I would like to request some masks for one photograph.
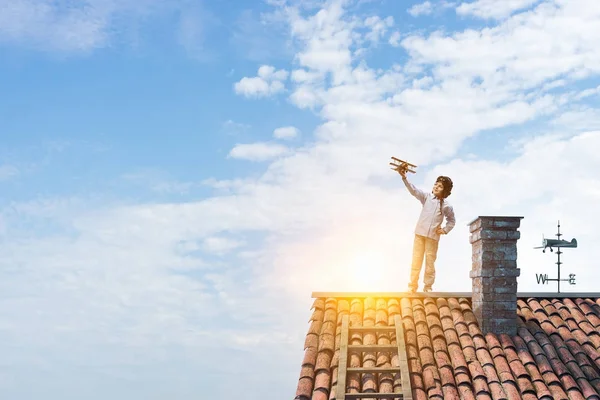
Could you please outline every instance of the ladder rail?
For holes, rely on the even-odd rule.
[[[346,375],[347,371],[348,349],[348,345],[349,329],[348,331],[349,322],[348,315],[344,315],[342,318],[342,329],[340,343],[340,350],[338,372],[338,377],[336,391],[336,400],[345,400],[346,388]]]
[[[398,355],[401,372],[401,380],[403,395],[403,400],[412,400],[412,387],[411,387],[406,348],[404,332],[401,316],[397,314],[394,318],[396,330],[396,340],[398,347]]]
[[[412,400],[412,391],[408,366],[403,326],[401,316],[395,314],[394,321],[395,326],[373,327],[349,327],[349,319],[348,315],[344,315],[342,319],[338,373],[338,377],[336,387],[336,400],[344,400],[368,398],[387,399],[395,399]],[[374,392],[366,393],[346,393],[347,372],[370,373],[389,373],[387,372],[400,372],[402,393],[378,393]],[[358,367],[350,368],[347,366],[349,350],[361,352],[397,352],[400,366],[396,367]],[[349,345],[349,332],[396,332],[396,345]]]

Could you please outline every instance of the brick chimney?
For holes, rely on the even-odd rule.
[[[478,321],[483,334],[490,332],[497,334],[505,333],[511,335],[516,335],[517,331],[516,325],[517,321],[517,278],[520,274],[520,270],[517,266],[517,241],[520,237],[519,229],[521,217],[480,216],[469,224],[470,228],[470,242],[472,246],[472,269],[469,274],[472,279],[472,309]]]

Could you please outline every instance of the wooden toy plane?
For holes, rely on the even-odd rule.
[[[391,157],[393,161],[389,163],[389,164],[393,166],[393,170],[400,172],[401,171],[416,173],[416,171],[412,169],[411,168],[411,167],[416,168],[417,166],[406,161],[397,158],[392,156],[393,157]]]

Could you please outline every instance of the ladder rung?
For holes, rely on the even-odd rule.
[[[354,350],[352,351],[371,352],[395,351],[398,351],[398,346],[396,345],[348,345],[348,351]]]
[[[395,332],[396,329],[395,326],[386,326],[364,327],[360,326],[362,327],[349,327],[349,332]]]
[[[376,392],[378,393],[346,393],[344,398],[348,400],[351,399],[371,398],[384,399],[403,399],[403,393],[382,393]]]
[[[365,373],[383,373],[398,372],[400,371],[400,367],[348,367],[347,370],[348,372]]]

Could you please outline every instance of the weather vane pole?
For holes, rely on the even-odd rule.
[[[559,238],[563,235],[560,232],[560,221],[558,221],[558,230],[556,235],[558,239],[543,239],[542,246],[533,248],[542,248],[544,254],[546,249],[546,248],[550,248],[550,251],[553,252],[553,247],[557,247],[557,256],[558,278],[548,278],[548,274],[536,274],[537,283],[545,284],[551,281],[556,281],[558,288],[558,293],[560,293],[560,282],[565,281],[572,285],[575,285],[575,274],[569,274],[569,279],[560,279],[560,267],[562,263],[559,256],[563,253],[560,249],[565,247],[576,248],[578,243],[574,237],[570,242]]]

